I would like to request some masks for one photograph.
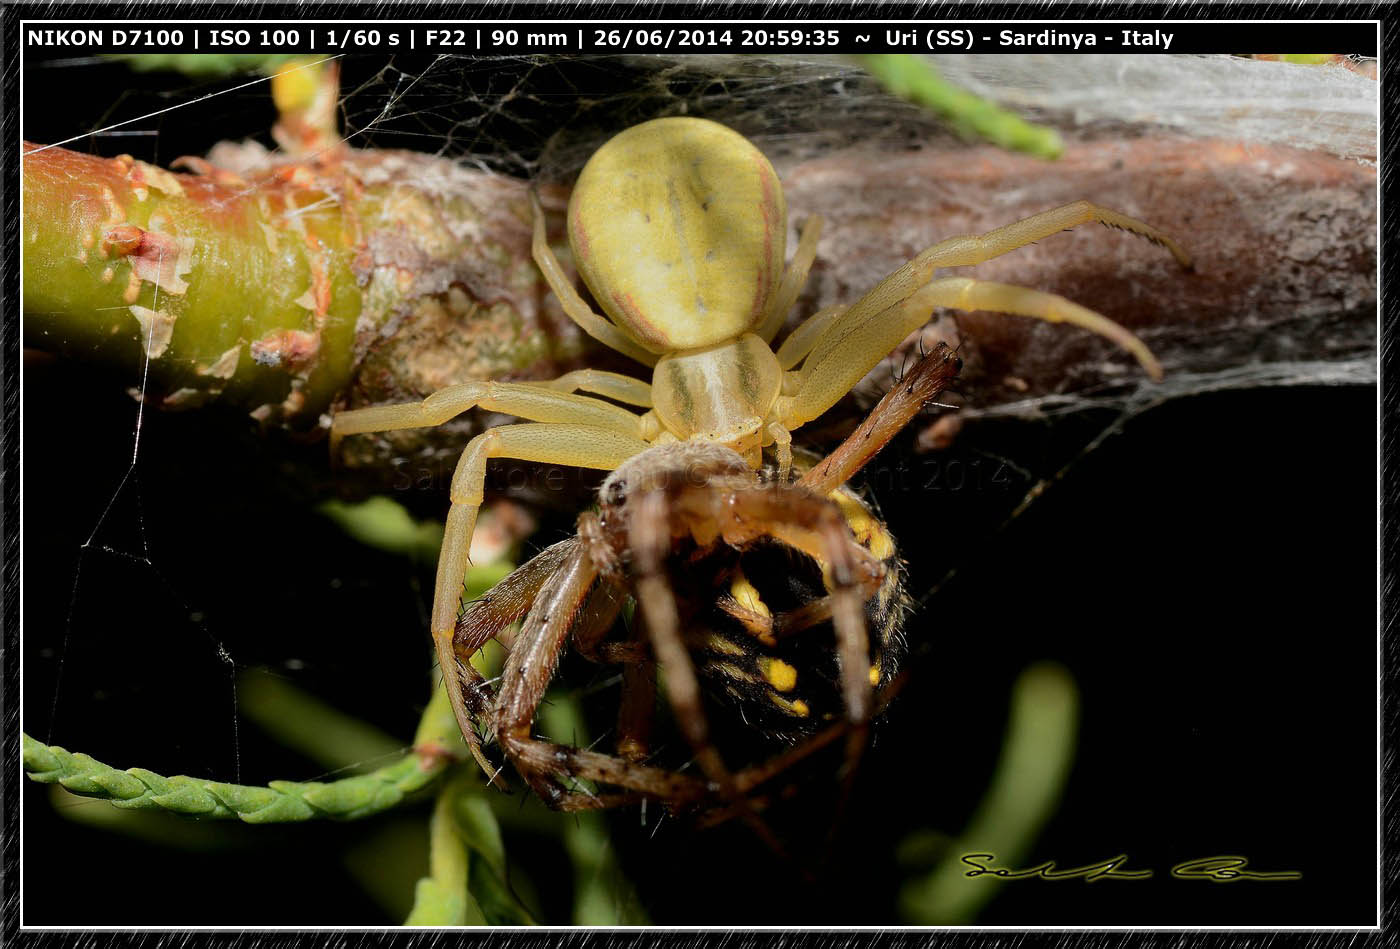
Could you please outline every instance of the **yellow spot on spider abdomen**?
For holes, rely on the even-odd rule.
[[[878,661],[870,666],[868,677],[869,684],[873,687],[878,685],[880,681],[881,673],[880,663]]]
[[[768,160],[743,136],[717,123],[685,116],[655,120],[627,129],[602,146],[587,163],[575,186],[568,211],[570,244],[581,275],[606,314],[644,343],[662,351],[688,350],[713,345],[738,337],[759,320],[781,277],[785,257],[786,209],[781,183]]]
[[[737,572],[732,581],[730,591],[734,599],[742,606],[765,617],[771,618],[771,612],[762,599],[758,591],[742,572]]]
[[[768,657],[759,657],[758,662],[758,668],[765,680],[777,691],[787,693],[795,687],[797,680],[797,670],[791,665],[779,659]]]
[[[769,693],[769,699],[783,712],[794,717],[804,718],[810,716],[810,709],[807,703],[801,699],[789,700],[775,693]]]
[[[829,495],[838,505],[857,542],[861,544],[877,559],[884,560],[894,555],[895,545],[892,536],[881,522],[857,498],[839,490]]]

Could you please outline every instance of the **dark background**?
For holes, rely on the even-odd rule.
[[[1082,414],[1056,424],[992,422],[971,426],[947,453],[921,456],[897,442],[867,478],[911,565],[913,592],[923,593],[955,566],[960,573],[909,621],[913,675],[868,756],[832,857],[816,884],[805,884],[741,827],[695,834],[676,824],[642,828],[634,812],[611,819],[623,866],[656,923],[890,924],[904,868],[894,858],[896,844],[916,827],[958,832],[982,795],[1000,750],[1010,685],[1031,662],[1052,658],[1070,670],[1081,692],[1081,737],[1066,797],[1031,855],[1073,866],[1128,852],[1132,868],[1153,868],[1155,880],[1009,884],[978,920],[987,924],[1369,925],[1376,903],[1376,402],[1373,388],[1307,388],[1223,393],[1179,400],[1133,419],[1003,532],[994,529],[1031,483],[998,457],[1041,477],[1053,473],[1113,417]],[[124,393],[131,380],[43,358],[27,361],[23,410],[24,730],[114,765],[249,783],[318,777],[320,769],[235,719],[231,672],[261,666],[408,741],[429,687],[425,613],[431,569],[356,544],[311,508],[330,493],[322,449],[258,435],[241,412],[146,413],[137,467],[78,566],[81,550],[128,469],[137,404]],[[236,845],[201,853],[159,848],[60,819],[43,788],[26,782],[23,868],[27,924],[393,924],[343,868],[346,846],[371,840],[375,822],[240,828]],[[125,116],[201,94],[198,82],[95,64],[28,71],[25,137],[46,143],[101,124],[114,98]],[[177,113],[143,124],[158,136],[78,141],[69,147],[167,162],[221,137],[268,128],[272,110],[258,89],[221,98],[193,122]],[[1302,881],[1220,885],[1169,879],[1173,863],[1223,853],[1246,854],[1258,870],[1301,870]],[[506,847],[546,894],[552,919],[566,919],[569,870],[551,841],[522,837]],[[547,513],[537,546],[564,536],[574,511]],[[442,497],[408,499],[422,516],[442,516]],[[388,131],[372,144],[430,147]],[[483,69],[479,92],[504,79]],[[151,566],[130,560],[148,546]],[[99,862],[101,885],[84,885]]]

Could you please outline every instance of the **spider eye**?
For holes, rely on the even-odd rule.
[[[619,480],[610,486],[608,501],[611,505],[621,505],[626,499],[627,482],[624,480]]]
[[[957,371],[960,372],[963,368],[963,360],[958,356],[954,356],[954,361]]]

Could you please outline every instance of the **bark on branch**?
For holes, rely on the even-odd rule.
[[[331,151],[319,160],[291,160],[225,146],[177,174],[138,162],[28,146],[23,160],[25,345],[120,365],[136,380],[149,354],[152,388],[168,406],[189,406],[214,397],[237,401],[264,422],[314,430],[332,408],[409,400],[468,379],[544,377],[584,364],[636,372],[636,366],[598,349],[562,315],[530,259],[527,182],[471,171],[436,156],[396,151]],[[1217,140],[1125,135],[1071,145],[1055,164],[986,147],[945,146],[901,153],[854,146],[814,159],[781,163],[793,225],[815,212],[827,218],[816,267],[793,319],[830,303],[852,301],[897,265],[943,236],[978,232],[1082,197],[1142,218],[1178,237],[1197,259],[1196,272],[1184,273],[1160,250],[1104,228],[1082,228],[976,268],[977,276],[1054,291],[1098,310],[1141,333],[1169,370],[1165,389],[1150,389],[1126,357],[1091,335],[1007,316],[936,316],[932,332],[964,348],[961,402],[973,412],[1033,413],[1109,399],[1132,402],[1222,385],[1374,380],[1376,179],[1375,166],[1315,151]],[[385,472],[401,458],[444,464],[488,419],[470,415],[443,428],[348,440],[346,464]],[[870,375],[856,402],[873,402],[892,368],[889,363]],[[565,192],[547,188],[542,192],[559,237]]]

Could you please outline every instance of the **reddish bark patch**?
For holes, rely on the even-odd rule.
[[[305,367],[316,357],[320,346],[320,333],[285,329],[274,331],[249,344],[249,352],[256,363],[266,366],[277,366],[294,370]]]

